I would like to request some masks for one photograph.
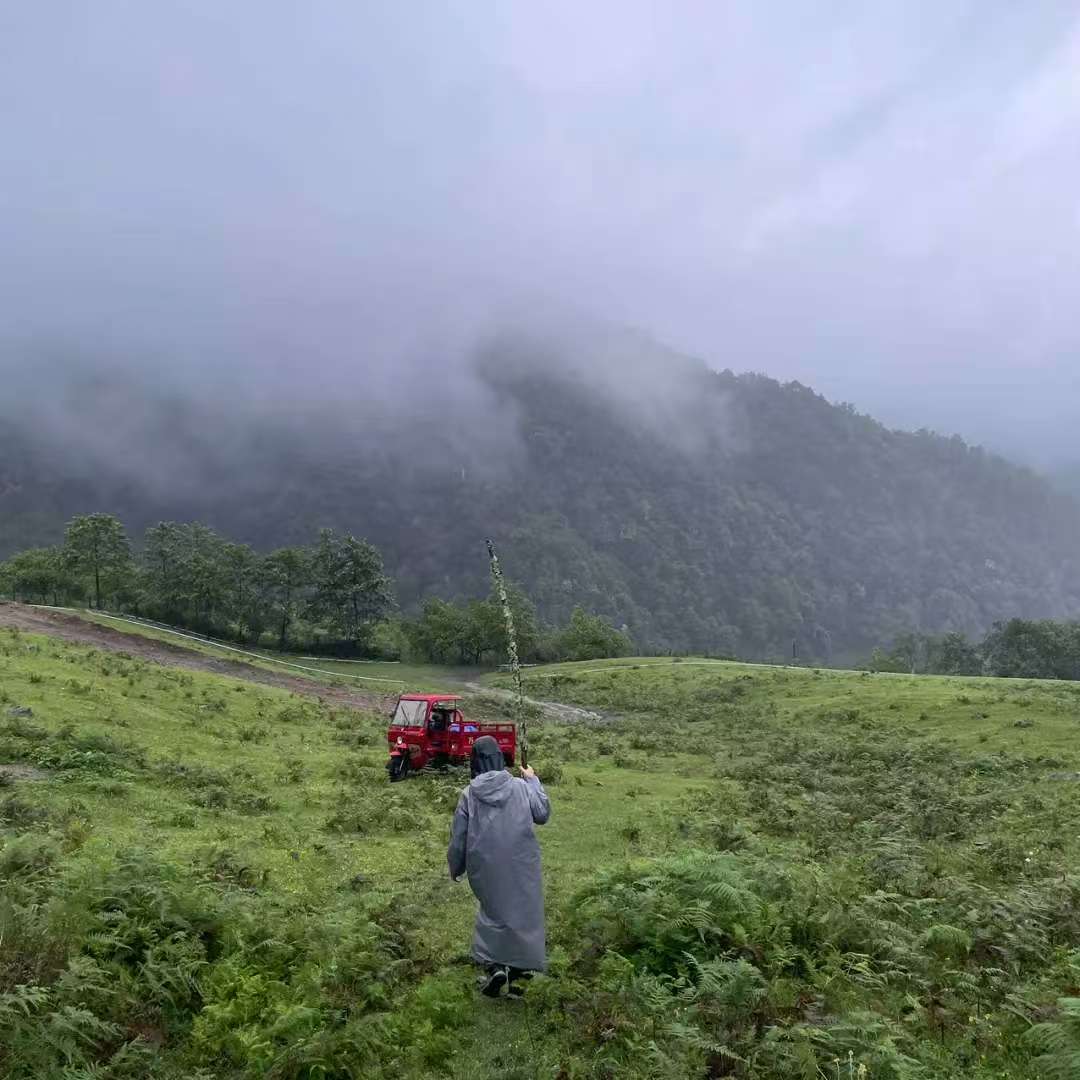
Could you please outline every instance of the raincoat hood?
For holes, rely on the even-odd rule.
[[[490,736],[482,736],[475,741],[471,753],[471,776],[475,778],[485,773],[495,771],[502,771],[505,767],[505,761],[503,753],[496,739]]]
[[[474,778],[470,784],[470,788],[475,796],[479,801],[488,805],[497,806],[504,805],[510,797],[513,786],[513,777],[504,770],[486,772]]]

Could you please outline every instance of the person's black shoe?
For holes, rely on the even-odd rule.
[[[512,983],[508,986],[507,991],[508,995],[519,999],[525,995],[525,987],[515,984],[517,983]]]
[[[503,965],[491,969],[480,983],[480,991],[483,995],[493,998],[498,997],[504,985],[509,981],[509,969]]]

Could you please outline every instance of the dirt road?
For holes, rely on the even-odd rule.
[[[377,692],[335,687],[309,679],[259,667],[252,664],[221,659],[190,649],[135,634],[124,633],[63,612],[45,610],[14,603],[0,602],[0,628],[13,628],[29,633],[42,634],[112,652],[121,652],[153,663],[214,673],[320,698],[330,703],[389,712],[396,697]]]
[[[524,701],[540,709],[546,719],[562,724],[575,724],[592,727],[600,727],[609,725],[619,720],[616,716],[563,703],[539,700],[525,695]],[[484,686],[476,682],[465,682],[464,687],[476,693],[497,697],[509,703],[514,702],[515,696],[512,691]]]

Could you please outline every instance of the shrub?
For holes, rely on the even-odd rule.
[[[959,996],[978,984],[956,968],[966,963],[973,942],[965,930],[940,923],[921,929],[903,924],[905,909],[886,893],[858,900],[838,897],[822,874],[773,859],[695,851],[600,875],[573,898],[568,919],[569,941],[587,985],[577,997],[588,1003],[582,1022],[595,1041],[593,1049],[610,1075],[643,1067],[649,1075],[822,1076],[834,1061],[851,1061],[852,1074],[903,1080],[924,1075],[912,1054],[911,1034],[896,1023],[883,999],[881,1015],[866,1008],[868,989],[907,985],[911,994],[941,995],[946,984]]]
[[[427,814],[421,811],[417,801],[424,796],[418,792],[419,783],[413,783],[408,795],[395,791],[382,791],[377,794],[369,792],[349,795],[342,799],[337,808],[326,821],[324,827],[331,832],[347,834],[366,835],[382,831],[405,832],[427,830],[430,824]]]
[[[277,781],[283,785],[298,784],[302,782],[307,774],[307,767],[301,759],[291,758],[284,762],[276,777]]]
[[[206,879],[216,884],[254,891],[259,885],[265,885],[269,879],[269,871],[253,867],[231,850],[216,846],[204,854],[201,860],[205,873]]]
[[[0,850],[0,883],[7,882],[17,878],[25,880],[38,877],[50,871],[58,860],[61,851],[55,841],[45,836],[33,834],[26,834],[8,841]]]
[[[0,824],[24,829],[47,821],[49,817],[48,811],[25,800],[17,794],[13,794],[0,804]]]
[[[0,1064],[10,1076],[60,1076],[104,1066],[110,1076],[146,1076],[145,1067],[130,1071],[140,1059],[145,1066],[145,1046],[130,1032],[140,1023],[165,1023],[191,1015],[199,1003],[198,981],[221,937],[221,917],[211,897],[173,871],[137,853],[104,863],[82,863],[67,870],[41,902],[17,902],[1,917],[20,930],[12,945],[0,947]],[[36,862],[45,857],[43,848],[37,848]]]
[[[544,764],[542,774],[540,774],[541,783],[546,786],[557,786],[563,781],[563,767],[557,762],[553,761],[549,761]]]
[[[284,924],[264,947],[238,951],[217,964],[204,982],[206,1001],[193,1026],[193,1045],[205,1059],[224,1059],[248,1077],[276,1076],[292,1077],[380,1075],[379,1063],[409,1043],[408,1027],[396,1030],[387,1014],[411,967],[401,954],[400,942],[377,923],[365,909],[329,916],[319,912]]]
[[[1059,1000],[1057,1004],[1057,1014],[1055,1018],[1033,1026],[1025,1036],[1025,1044],[1036,1056],[1033,1063],[1039,1067],[1039,1074],[1050,1080],[1075,1080],[1080,1062],[1080,998],[1072,997]]]
[[[288,724],[312,724],[318,722],[321,718],[321,708],[316,704],[298,699],[296,699],[283,706],[277,711],[275,718],[279,723]]]

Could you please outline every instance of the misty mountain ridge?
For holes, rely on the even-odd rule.
[[[795,642],[801,656],[828,660],[866,648],[906,629],[983,631],[1000,617],[1073,617],[1080,608],[1080,568],[1072,551],[1080,507],[1040,477],[953,437],[893,431],[798,384],[710,369],[639,334],[592,326],[493,333],[471,357],[425,379],[309,385],[295,395],[246,393],[240,386],[149,385],[134,372],[54,365],[47,380],[20,387],[20,409],[0,430],[0,557],[28,544],[56,542],[74,513],[103,510],[118,514],[135,537],[156,520],[198,519],[259,548],[310,540],[319,526],[346,529],[380,546],[404,608],[429,595],[476,595],[488,588],[483,538],[495,536],[509,574],[524,584],[545,618],[563,620],[578,603],[629,629],[639,646],[783,658]]]

